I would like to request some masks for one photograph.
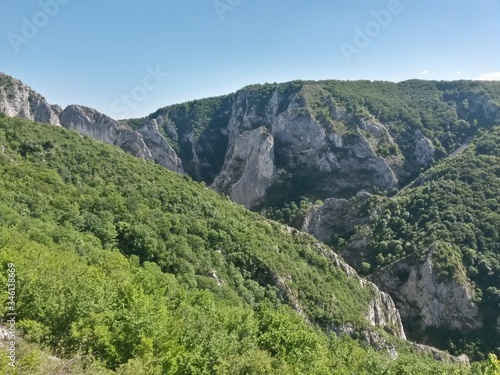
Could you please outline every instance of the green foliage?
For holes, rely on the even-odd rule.
[[[496,82],[464,81],[446,82],[411,80],[398,83],[379,81],[295,81],[284,83],[271,83],[247,86],[234,94],[192,101],[162,108],[145,118],[128,120],[123,123],[134,129],[139,128],[152,119],[159,119],[160,131],[168,140],[183,162],[184,170],[195,180],[211,184],[222,168],[229,140],[227,127],[231,119],[241,123],[246,115],[245,130],[265,125],[271,131],[273,115],[292,109],[305,118],[311,118],[322,126],[327,137],[334,133],[341,136],[344,144],[358,140],[362,136],[366,137],[378,155],[390,160],[391,166],[405,160],[411,167],[414,157],[416,131],[420,132],[430,140],[435,148],[435,160],[441,160],[471,138],[494,125],[493,111],[484,108],[500,108],[500,85]],[[288,173],[280,185],[274,184],[266,193],[265,201],[260,209],[280,210],[292,201],[298,204],[303,196],[312,201],[330,198],[332,194],[332,186],[336,186],[336,175],[295,164],[295,160],[290,160],[285,149],[276,154],[276,165],[279,169],[285,164]],[[390,136],[378,131],[370,131],[366,123],[382,123],[389,132]],[[338,196],[347,197],[357,193],[348,187],[339,187]],[[409,167],[410,176],[398,176],[403,183],[409,181],[420,172]],[[341,159],[347,150],[341,147],[336,155]],[[374,188],[372,192],[383,195],[387,194]],[[275,149],[280,149],[278,138]],[[293,170],[288,170],[290,165],[294,165]]]
[[[202,186],[153,164],[126,155],[118,150],[65,130],[17,119],[0,119],[0,144],[6,148],[0,156],[0,282],[5,285],[7,263],[16,263],[18,288],[17,296],[18,326],[30,353],[20,350],[18,366],[14,373],[53,373],[64,371],[69,374],[317,374],[388,373],[414,373],[416,368],[428,373],[469,373],[466,367],[447,365],[403,351],[399,360],[392,362],[386,354],[375,352],[346,337],[336,338],[327,328],[340,322],[352,322],[362,328],[371,293],[354,278],[349,278],[319,253],[312,238],[299,233],[291,234],[284,228],[219,197]],[[309,323],[287,304],[292,300],[301,305]],[[4,351],[0,355],[0,371],[9,372],[6,355]],[[47,353],[53,353],[63,360],[51,359]]]
[[[446,160],[432,168],[420,178],[418,186],[406,190],[393,199],[387,199],[378,207],[379,215],[366,229],[372,239],[369,250],[364,261],[382,267],[404,257],[411,257],[425,259],[430,252],[436,272],[441,281],[452,280],[472,283],[476,292],[476,300],[479,304],[486,323],[483,331],[477,333],[480,343],[471,345],[476,340],[472,334],[469,341],[463,337],[447,344],[449,349],[456,353],[465,350],[475,358],[484,357],[487,353],[498,349],[499,333],[496,328],[500,298],[498,293],[500,276],[500,194],[500,127],[495,127],[478,139],[462,153]]]

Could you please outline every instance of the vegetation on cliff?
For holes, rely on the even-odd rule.
[[[339,338],[326,327],[345,321],[366,326],[365,314],[370,294],[355,278],[349,278],[314,249],[314,239],[302,234],[290,234],[282,227],[223,199],[199,184],[157,166],[129,156],[119,150],[59,128],[18,119],[0,118],[0,213],[1,283],[6,284],[8,264],[15,264],[17,285],[16,304],[19,333],[17,367],[12,371],[5,351],[0,354],[0,368],[7,373],[33,374],[62,369],[68,373],[234,374],[353,373],[470,373],[490,364],[478,364],[471,368],[440,363],[401,344],[399,360],[392,360],[386,353],[376,352],[345,336]],[[298,306],[302,308],[307,320],[297,312]],[[48,357],[48,353],[55,354],[64,360]],[[1,300],[8,299],[4,289]]]

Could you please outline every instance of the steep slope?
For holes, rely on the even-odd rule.
[[[499,351],[500,331],[499,321],[500,251],[498,244],[500,233],[500,128],[496,127],[479,138],[461,152],[437,165],[424,174],[410,187],[391,199],[369,196],[358,197],[347,201],[327,200],[323,206],[313,208],[305,218],[303,228],[326,242],[343,248],[342,254],[348,262],[365,275],[371,274],[370,279],[393,296],[411,337],[418,337],[432,344],[458,351],[466,350],[477,358],[490,351]],[[344,221],[341,216],[344,211],[350,212]]]
[[[8,116],[12,117],[16,116],[60,126],[58,115],[63,110],[57,106],[53,106],[48,103],[45,98],[31,89],[20,81],[4,74],[0,72],[0,112]]]
[[[276,368],[312,373],[328,373],[334,364],[327,353],[327,331],[346,332],[363,337],[374,347],[393,350],[404,336],[398,314],[390,298],[371,284],[362,280],[330,250],[306,235],[269,221],[221,198],[202,186],[153,164],[130,157],[116,149],[62,129],[17,119],[0,118],[1,171],[0,206],[2,268],[13,262],[17,270],[20,289],[17,300],[18,323],[28,341],[49,345],[64,355],[80,350],[99,355],[106,367],[115,368],[135,359],[142,365],[155,353],[162,358],[153,364],[160,373],[167,368],[176,368],[172,373],[185,373],[189,367],[196,373],[211,373],[218,366],[231,366],[224,361],[241,360],[246,352],[234,352],[243,336],[248,338],[247,347],[268,361],[276,361]],[[239,316],[261,334],[234,331],[230,350],[215,353],[213,341],[191,347],[188,331],[205,319],[222,319],[216,315],[203,315],[198,309],[215,305],[226,314]],[[310,344],[287,344],[289,349],[279,349],[280,334],[273,332],[273,324],[285,324],[294,332],[298,330],[297,340],[313,340]],[[172,326],[162,326],[155,314],[165,314],[169,323],[175,314],[180,331],[165,343],[161,331]],[[309,364],[310,359],[298,354],[302,351],[317,354],[316,350],[324,350],[328,358],[314,367],[300,369],[300,362]],[[215,322],[206,335],[221,335],[223,328],[233,332],[241,323]],[[202,314],[191,323],[181,322],[189,317],[183,314]],[[156,329],[139,328],[153,323],[158,325]],[[129,264],[115,249],[130,257]],[[323,333],[310,327],[306,322],[323,329]],[[190,306],[186,311],[178,306],[180,302]],[[196,360],[195,352],[206,353]],[[375,327],[385,328],[393,337]],[[287,354],[300,349],[288,359]],[[164,297],[169,302],[162,308]],[[153,260],[158,266],[148,265]]]
[[[173,135],[169,140],[177,151],[187,173],[195,179],[203,181],[248,207],[272,206],[299,200],[303,195],[311,200],[332,198],[348,198],[363,190],[374,192],[394,192],[412,180],[423,169],[452,152],[480,129],[489,128],[500,116],[500,84],[464,81],[450,82],[408,81],[399,83],[359,81],[352,82],[332,81],[297,81],[289,83],[249,86],[233,94],[217,98],[204,99],[163,108],[143,119],[128,120],[128,124],[138,127],[153,119],[163,122],[165,133]],[[267,163],[250,162],[235,151],[242,142],[248,143],[248,149],[260,150],[260,158]],[[263,129],[269,134],[266,139],[252,136]],[[246,185],[249,197],[241,193],[241,185]],[[244,173],[251,164],[251,172]],[[261,148],[267,143],[274,146]]]
[[[153,161],[175,172],[183,173],[182,164],[176,153],[162,134],[156,121],[150,121],[135,132],[93,109],[79,105],[70,105],[63,110],[58,106],[49,104],[47,100],[22,82],[0,72],[0,112],[10,117],[21,117],[58,126],[62,126],[69,129],[74,130],[84,135],[88,135],[99,141],[115,145],[127,152],[137,157]]]

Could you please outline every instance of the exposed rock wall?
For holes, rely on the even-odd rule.
[[[58,106],[51,106],[44,97],[36,93],[29,87],[18,80],[4,74],[0,72],[0,111],[10,117],[23,117],[35,121],[53,124],[53,125],[60,126],[59,118],[58,117],[60,109]]]
[[[345,272],[348,277],[356,277],[364,288],[369,288],[373,297],[369,304],[368,309],[365,316],[372,326],[386,329],[386,331],[399,338],[406,339],[406,337],[400,315],[393,301],[389,295],[381,291],[376,285],[371,282],[359,277],[355,270],[346,263],[334,252],[322,244],[317,245],[318,252],[325,256],[334,264]]]
[[[323,204],[312,207],[302,220],[302,223],[297,223],[301,230],[312,235],[321,241],[327,244],[331,242],[333,236],[343,236],[347,235],[358,225],[367,223],[370,219],[367,205],[368,205],[371,196],[365,192],[361,192],[349,200],[332,198],[325,200]]]
[[[51,105],[41,96],[20,81],[4,74],[0,73],[0,111],[10,117],[21,117],[58,126],[73,130],[83,135],[88,135],[96,140],[118,146],[133,155],[147,160],[151,160],[175,172],[184,173],[182,163],[174,150],[162,134],[155,120],[148,121],[142,128],[137,131],[129,130],[111,118],[91,108],[79,105],[71,105],[63,109],[57,105]]]
[[[272,193],[279,194],[284,191],[294,195],[290,200],[306,194],[325,199],[332,196],[349,197],[364,189],[391,190],[398,186],[397,172],[403,165],[402,155],[384,158],[377,153],[377,146],[395,144],[385,126],[374,120],[360,120],[342,108],[332,105],[331,112],[335,120],[351,128],[350,134],[334,130],[331,125],[323,123],[309,107],[310,103],[301,90],[286,92],[276,90],[262,97],[258,91],[243,89],[225,99],[227,110],[219,111],[217,124],[207,127],[200,135],[196,135],[194,129],[183,124],[198,123],[203,120],[191,114],[183,107],[168,109],[158,117],[170,129],[175,123],[180,147],[180,156],[187,172],[192,176],[203,180],[219,191],[230,194],[235,201],[251,208],[273,200]],[[235,177],[249,164],[243,154],[250,155],[255,146],[242,147],[243,142],[259,142],[254,135],[266,129],[268,145],[272,144],[273,156],[265,156],[267,168],[259,167],[251,171],[254,178],[239,179]],[[218,160],[220,156],[213,148],[214,143],[225,147],[222,166],[211,169],[205,164],[207,154]],[[271,150],[268,146],[260,151],[259,161],[264,160],[264,149]],[[257,194],[254,181],[260,181]]]
[[[219,192],[228,193],[233,201],[243,204],[247,207],[251,207],[258,203],[264,198],[266,190],[271,184],[275,175],[274,154],[274,140],[272,135],[267,131],[265,127],[262,127],[249,131],[244,132],[231,144],[226,157],[226,161],[221,172],[216,178],[213,185]]]
[[[430,254],[425,261],[416,265],[414,260],[406,259],[401,260],[383,269],[369,278],[394,298],[402,318],[409,325],[413,325],[412,331],[422,332],[430,328],[440,328],[465,332],[480,329],[484,322],[477,306],[473,301],[474,296],[472,287],[465,280],[441,280],[433,268],[432,256]]]
[[[60,121],[65,128],[73,130],[83,135],[87,135],[96,140],[99,141],[111,144],[115,144],[120,134],[124,129],[118,125],[116,121],[90,108],[78,105],[71,105],[66,107],[60,115]]]
[[[70,105],[60,114],[60,123],[66,128],[76,131],[81,134],[89,136],[99,141],[115,145],[134,156],[153,161],[175,172],[183,173],[182,163],[170,145],[160,132],[156,121],[152,120],[137,131],[131,131],[126,128],[107,116],[102,114],[95,110],[87,107],[76,105]]]

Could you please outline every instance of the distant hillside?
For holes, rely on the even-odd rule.
[[[487,129],[500,119],[500,83],[469,81],[442,82],[413,80],[399,83],[360,81],[296,81],[288,83],[249,86],[233,94],[165,107],[145,118],[126,121],[129,126],[139,128],[152,121],[158,124],[181,160],[185,171],[196,180],[212,184],[215,189],[231,196],[233,200],[252,208],[278,206],[306,197],[312,201],[334,197],[351,197],[361,190],[377,193],[384,192],[394,193],[435,162],[444,158],[462,145],[482,129]]]

